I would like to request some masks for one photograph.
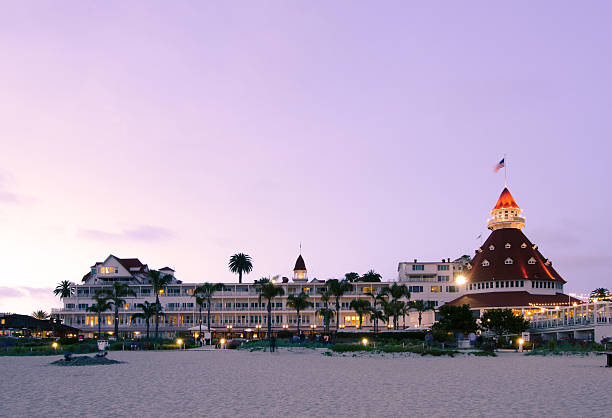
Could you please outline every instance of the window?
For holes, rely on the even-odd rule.
[[[486,266],[485,267],[490,265],[489,261],[485,259],[482,263],[482,266]]]
[[[499,282],[495,282],[495,287],[498,288],[499,288]]]
[[[431,286],[431,292],[435,293],[439,293],[442,292],[442,286]]]
[[[505,261],[506,266],[507,265],[509,265],[513,264],[513,260],[511,258],[507,258]]]
[[[448,271],[449,269],[449,265],[438,265],[437,267],[438,271]]]
[[[415,271],[424,271],[424,265],[420,264],[422,265],[412,265],[412,270]]]
[[[527,244],[526,243],[522,243],[521,246],[522,250],[523,249],[527,248]]]
[[[450,276],[446,275],[442,276],[437,276],[437,281],[440,282],[449,282],[449,280]]]
[[[536,264],[536,261],[534,257],[532,257],[528,260],[528,264],[532,265]]]
[[[100,274],[114,274],[118,273],[118,268],[114,267],[100,267]]]
[[[310,287],[305,287],[303,290],[304,293],[308,295],[309,295],[311,291]]]
[[[490,245],[489,248],[489,250],[493,251],[495,249],[494,245]]]
[[[409,292],[414,293],[419,293],[423,292],[423,286],[409,286]]]
[[[506,243],[505,246],[506,249],[510,249],[511,248],[511,244],[510,243]]]
[[[451,293],[458,292],[458,288],[455,286],[446,286],[446,291]]]

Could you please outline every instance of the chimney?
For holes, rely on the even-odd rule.
[[[414,259],[414,263],[417,263],[417,259]]]

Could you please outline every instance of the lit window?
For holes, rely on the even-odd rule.
[[[507,265],[509,265],[513,264],[513,260],[511,258],[507,258],[505,261],[506,266]]]
[[[489,261],[485,259],[482,263],[482,266],[488,266],[490,265]]]
[[[523,249],[527,247],[527,244],[526,243],[522,243],[521,248],[523,248]]]
[[[490,245],[489,248],[489,250],[493,251],[495,249],[494,245]]]
[[[439,293],[442,292],[442,286],[431,286],[431,292],[435,293]]]
[[[536,262],[535,258],[531,257],[528,261],[528,264],[532,265],[536,264]]]
[[[506,243],[505,246],[506,249],[510,249],[511,248],[511,244],[510,243]]]
[[[311,290],[309,287],[307,287],[303,289],[304,293],[306,294],[310,294]],[[365,287],[364,289],[366,289]]]
[[[100,267],[100,274],[111,274],[118,273],[118,268],[114,267]]]

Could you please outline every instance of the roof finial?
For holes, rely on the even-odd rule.
[[[507,188],[507,160],[506,153],[504,153],[504,174],[505,188]]]
[[[299,247],[299,253],[301,256],[302,244],[300,240]]]

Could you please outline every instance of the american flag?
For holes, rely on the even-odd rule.
[[[505,158],[502,158],[499,162],[494,168],[494,172],[496,172],[497,173],[500,169],[505,167]]]

